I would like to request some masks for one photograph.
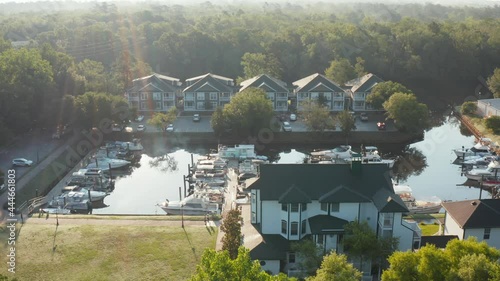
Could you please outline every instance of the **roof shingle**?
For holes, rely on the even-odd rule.
[[[478,199],[474,200],[468,200],[453,202],[445,202],[441,204],[451,218],[457,222],[462,229],[473,228],[495,228],[500,227],[500,200],[496,199]]]

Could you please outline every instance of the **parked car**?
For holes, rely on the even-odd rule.
[[[146,130],[146,126],[141,124],[137,126],[137,132],[142,132]]]
[[[144,116],[142,115],[138,115],[140,116],[136,116],[138,117],[134,120],[137,122],[142,122],[144,120]]]
[[[165,131],[168,132],[173,132],[174,131],[174,127],[173,124],[170,124],[166,127]]]
[[[367,113],[364,112],[360,114],[360,117],[361,121],[368,121],[368,117]]]
[[[193,122],[199,122],[201,119],[199,114],[194,114],[193,117]]]
[[[31,166],[33,163],[33,161],[25,159],[26,158],[17,158],[12,160],[12,165],[15,166]]]
[[[112,131],[115,132],[120,132],[122,131],[124,127],[121,125],[117,123],[114,123],[112,126]]]
[[[383,122],[377,122],[377,126],[378,130],[385,130],[386,128],[386,124]]]
[[[284,123],[283,121],[283,131],[287,132],[291,132],[292,131],[292,127],[291,127],[290,123],[285,121]]]
[[[296,121],[297,119],[297,118],[296,114],[290,114],[290,118],[289,116],[290,121]]]

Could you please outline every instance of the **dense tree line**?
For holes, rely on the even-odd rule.
[[[16,13],[17,9],[9,3],[0,15],[0,108],[0,130],[5,131],[0,138],[0,143],[14,135],[37,127],[54,126],[60,121],[65,102],[71,102],[66,96],[76,97],[87,92],[95,92],[119,95],[130,86],[133,78],[148,75],[153,71],[184,79],[208,72],[244,80],[259,73],[269,73],[289,83],[316,72],[325,73],[340,83],[366,72],[375,73],[384,79],[401,82],[420,81],[424,88],[430,81],[470,81],[476,85],[478,76],[489,77],[500,63],[500,31],[499,6],[481,8],[410,4],[406,5],[310,3],[302,5],[286,3],[261,3],[221,6],[206,2],[186,6],[157,4],[126,5],[103,3],[86,4],[84,9],[70,9],[67,3],[54,8],[36,12]],[[9,43],[23,40],[31,42],[26,48],[16,49]],[[441,95],[433,91],[422,91],[423,95]]]

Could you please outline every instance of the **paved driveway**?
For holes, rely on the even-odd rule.
[[[16,138],[12,144],[8,146],[0,148],[0,168],[5,174],[7,170],[12,168],[12,159],[17,158],[25,158],[34,162],[32,166],[35,166],[50,154],[55,149],[65,142],[65,138],[59,140],[55,139],[52,139],[52,135],[48,132],[37,131],[33,133],[24,135]],[[16,167],[16,177],[18,180],[31,168],[27,167]]]
[[[187,116],[179,116],[174,123],[175,132],[213,132],[210,122],[211,116],[201,116],[201,120],[198,122],[193,121],[192,115]],[[381,121],[385,121],[385,117],[382,113],[375,112],[371,113],[368,113],[369,119],[368,121],[360,121],[359,114],[356,114],[356,124],[357,128],[356,131],[378,131],[376,123]],[[307,132],[308,130],[306,126],[303,122],[299,114],[297,121],[292,121],[286,120],[290,123],[293,132]],[[158,129],[152,126],[147,124],[147,119],[145,119],[141,122],[132,122],[131,126],[135,132],[139,124],[144,124],[147,128],[144,133],[153,132],[158,132]],[[396,130],[392,121],[386,121],[386,131],[392,131]],[[338,125],[335,131],[340,131]]]

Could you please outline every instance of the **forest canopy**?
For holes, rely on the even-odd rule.
[[[182,5],[157,3],[85,2],[37,2],[33,4],[12,3],[0,4],[0,59],[0,68],[4,70],[0,85],[0,101],[30,114],[15,117],[23,122],[22,128],[13,128],[11,118],[0,112],[0,128],[8,128],[12,134],[36,125],[52,126],[61,117],[42,118],[44,112],[60,112],[65,96],[77,96],[92,92],[122,95],[131,85],[132,79],[149,75],[153,71],[183,80],[209,72],[235,79],[247,78],[260,72],[270,73],[289,84],[308,75],[333,71],[332,62],[351,65],[356,73],[373,73],[385,80],[425,87],[423,100],[434,100],[442,91],[428,91],[434,81],[446,81],[450,86],[464,81],[476,85],[479,77],[489,77],[500,64],[500,7],[449,7],[433,4],[336,4],[324,2],[299,4],[264,2],[221,4],[206,2]],[[45,76],[36,77],[38,85],[15,83],[16,73],[24,73],[26,78],[36,72]],[[14,61],[8,56],[29,53],[34,62],[8,66]],[[32,101],[31,108],[22,108],[16,104],[22,96]],[[348,79],[354,74],[352,70],[340,80]]]

